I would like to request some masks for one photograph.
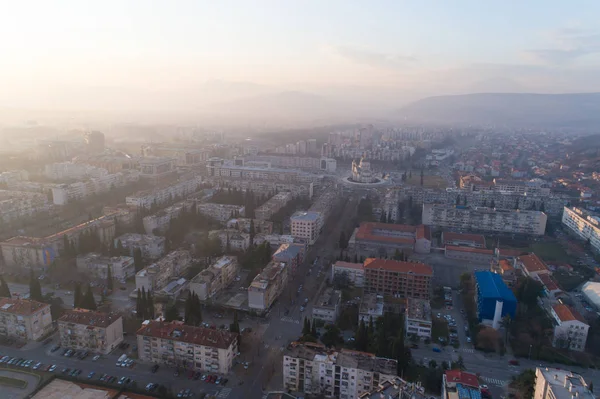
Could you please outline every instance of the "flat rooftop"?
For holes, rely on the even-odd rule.
[[[572,399],[574,393],[577,392],[579,399],[595,399],[595,395],[589,391],[588,386],[582,376],[572,373],[571,371],[551,368],[538,368],[536,370],[536,377],[543,377],[548,385],[555,399]]]
[[[333,289],[334,288],[326,288],[319,297],[313,306],[313,307],[330,308],[334,308],[340,303],[341,297],[341,292]]]
[[[407,298],[407,302],[406,315],[409,319],[414,319],[424,321],[431,321],[431,308],[430,303],[428,300],[412,298]]]

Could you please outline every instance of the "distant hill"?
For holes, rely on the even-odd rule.
[[[520,127],[555,128],[568,128],[587,129],[596,127],[600,132],[600,93],[551,94],[486,93],[482,94],[454,95],[431,97],[420,100],[401,108],[399,112],[401,117],[414,121],[445,124],[481,124],[504,125]]]

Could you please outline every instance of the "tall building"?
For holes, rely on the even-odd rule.
[[[50,310],[51,305],[31,300],[6,298],[0,298],[0,336],[24,341],[37,340],[44,337],[52,331],[52,318]]]
[[[570,229],[570,231],[584,241],[589,241],[591,247],[600,253],[600,216],[587,210],[575,207],[564,207],[562,219],[562,224]]]
[[[567,370],[548,368],[543,368],[537,367],[535,373],[536,377],[535,382],[533,399],[570,399],[574,398],[581,399],[595,399],[596,396],[591,392],[589,384],[579,375]]]
[[[343,399],[354,399],[365,393],[375,390],[382,382],[392,380],[397,377],[397,360],[378,357],[369,353],[345,350],[339,352],[326,349],[323,345],[308,343],[302,344],[292,343],[291,348],[283,355],[283,377],[284,389],[294,392],[302,392],[308,394],[321,395]]]
[[[461,230],[469,230],[493,233],[505,233],[529,235],[544,235],[546,226],[547,218],[546,214],[538,211],[494,209],[485,207],[449,206],[434,204],[423,204],[422,219],[423,224],[437,228]]]
[[[305,211],[307,212],[298,212],[290,217],[291,227],[291,235],[296,238],[305,239],[309,245],[313,245],[319,237],[321,227],[323,222],[322,219],[322,214],[319,212]]]
[[[105,313],[81,309],[67,310],[58,320],[58,328],[62,347],[80,350],[82,349],[91,351],[96,353],[107,354],[116,348],[123,340],[123,324],[121,315],[112,313]]]
[[[259,311],[265,311],[269,309],[275,300],[283,291],[288,282],[289,272],[289,268],[285,263],[272,261],[254,278],[248,288],[248,304],[249,308]]]
[[[367,258],[363,265],[365,275],[364,279],[366,292],[414,298],[429,299],[431,294],[431,282],[433,275],[433,270],[430,266],[423,263],[409,262],[372,258]]]
[[[233,333],[219,329],[189,326],[176,322],[145,321],[137,333],[138,356],[140,360],[160,364],[164,364],[175,367],[183,367],[194,370],[200,370],[204,372],[228,374],[233,366],[233,360],[238,350],[238,334]]]
[[[190,292],[197,294],[200,300],[204,301],[216,295],[234,281],[239,269],[238,261],[236,256],[222,256],[205,269],[203,270],[190,281],[189,288]]]

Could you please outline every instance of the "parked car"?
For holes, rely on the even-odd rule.
[[[521,363],[516,359],[511,359],[510,361],[509,359],[509,364],[512,365],[517,366]]]
[[[156,364],[152,366],[151,371],[152,373],[156,373],[156,372],[159,368],[159,366],[160,365]]]
[[[96,374],[94,373],[96,372],[92,371],[88,374],[87,378],[89,379],[94,378],[92,377]]]
[[[431,349],[434,351],[432,352],[441,353],[441,349],[436,347],[435,347]]]
[[[56,365],[52,365],[49,369],[48,371],[50,372],[54,372],[55,371],[57,367]]]

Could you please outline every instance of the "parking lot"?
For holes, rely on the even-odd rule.
[[[443,345],[447,344],[456,346],[457,345],[464,348],[472,348],[471,339],[469,335],[467,319],[462,304],[460,296],[457,290],[445,291],[445,305],[443,309],[436,310],[432,310],[434,323],[446,323],[448,334],[446,341],[437,339],[434,343]]]

